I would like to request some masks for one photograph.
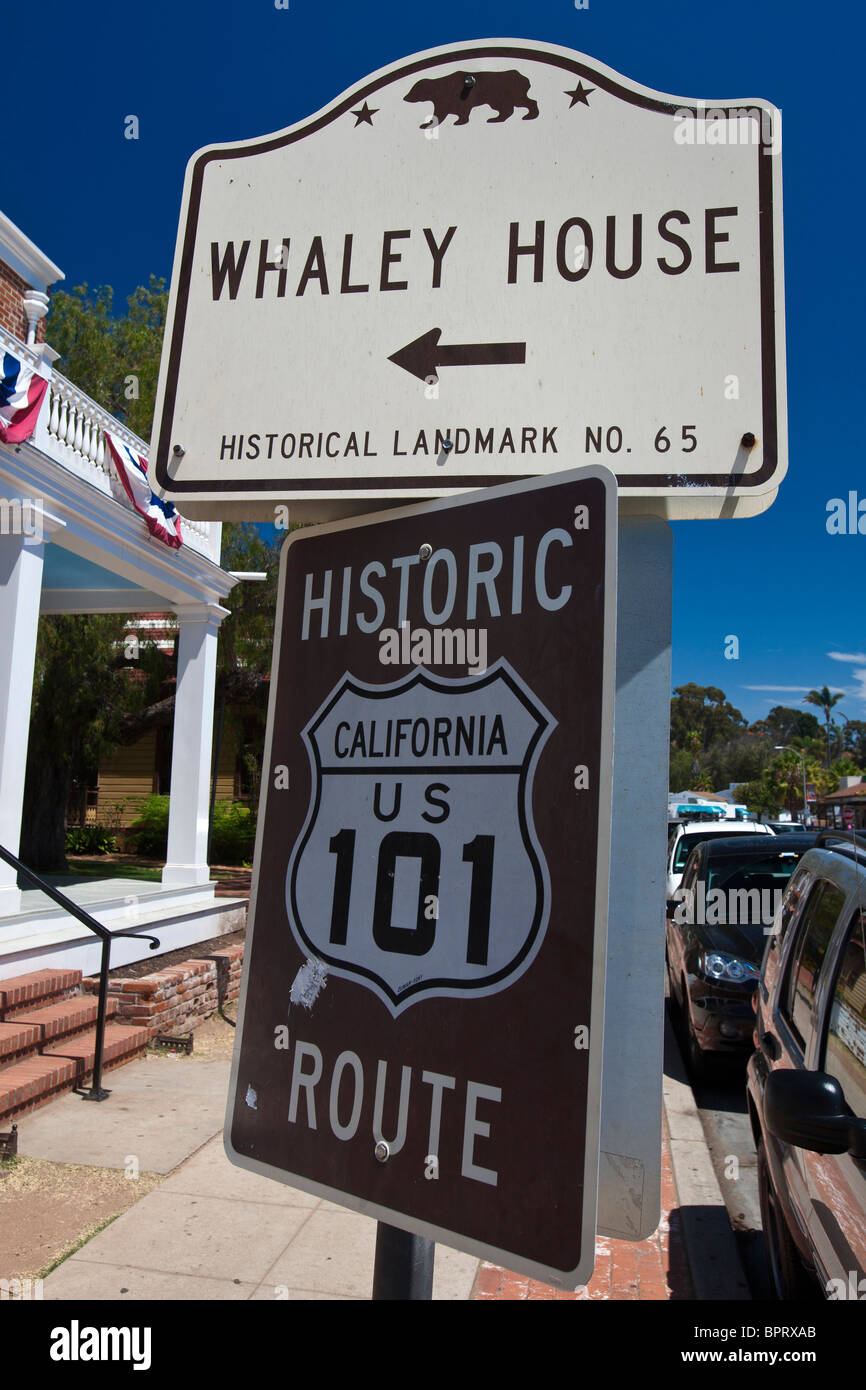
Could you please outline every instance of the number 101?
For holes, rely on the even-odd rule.
[[[396,831],[385,835],[381,842],[378,856],[372,930],[375,943],[382,950],[404,955],[422,956],[432,948],[436,930],[436,918],[425,915],[425,904],[430,898],[439,899],[441,847],[437,837],[431,833]],[[462,846],[462,861],[472,865],[468,920],[466,964],[487,965],[495,836],[480,834]],[[356,837],[356,830],[343,829],[329,840],[329,851],[337,857],[330,927],[330,942],[335,945],[346,945]],[[402,858],[419,860],[419,879],[415,929],[398,928],[392,924],[393,896],[397,861]]]

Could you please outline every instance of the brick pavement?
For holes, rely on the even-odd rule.
[[[684,1244],[665,1119],[662,1137],[662,1218],[656,1231],[645,1241],[636,1243],[604,1237],[597,1237],[595,1269],[589,1284],[573,1293],[559,1290],[540,1281],[498,1267],[487,1261],[481,1261],[471,1297],[478,1300],[568,1300],[657,1301],[689,1300],[695,1297]]]

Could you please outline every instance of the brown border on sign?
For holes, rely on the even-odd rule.
[[[172,495],[251,492],[317,492],[329,496],[348,490],[357,496],[382,489],[435,489],[438,494],[450,490],[492,486],[503,481],[502,475],[472,474],[434,480],[427,476],[344,477],[331,479],[249,479],[177,481],[168,474],[169,438],[173,425],[178,376],[204,173],[210,161],[247,157],[287,146],[333,122],[358,102],[398,79],[444,62],[493,58],[524,59],[556,66],[579,78],[589,79],[613,96],[647,110],[672,114],[697,106],[685,98],[675,103],[635,92],[589,65],[549,51],[517,45],[495,45],[487,47],[471,46],[431,52],[388,70],[376,79],[353,89],[338,105],[299,128],[238,146],[209,148],[197,158],[193,168],[180,268],[180,280],[174,308],[165,391],[162,404],[155,464],[157,484]],[[732,473],[697,475],[681,474],[616,474],[619,489],[665,488],[675,493],[697,488],[756,489],[763,492],[779,468],[777,410],[773,170],[762,132],[756,148],[758,162],[763,454],[761,467],[752,474]],[[711,109],[733,114],[748,109],[748,102],[714,103]],[[519,481],[539,474],[511,475],[507,481]]]

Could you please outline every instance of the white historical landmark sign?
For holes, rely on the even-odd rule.
[[[313,116],[271,136],[199,151],[187,169],[154,434],[155,485],[191,515],[273,517],[275,504],[288,503],[296,520],[322,519],[598,462],[616,471],[623,506],[678,518],[757,513],[771,504],[786,462],[779,112],[762,99],[702,102],[655,92],[578,53],[528,40],[485,40],[440,48],[404,59],[363,80]]]

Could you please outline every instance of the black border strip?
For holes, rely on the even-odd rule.
[[[210,161],[247,157],[281,148],[314,133],[346,113],[353,105],[395,81],[432,66],[472,59],[511,58],[554,65],[579,78],[590,80],[613,96],[647,110],[668,113],[697,109],[697,102],[685,100],[675,103],[631,91],[590,66],[553,53],[516,46],[471,47],[424,55],[351,92],[337,107],[299,129],[238,147],[204,151],[194,165],[180,268],[180,282],[174,311],[165,395],[163,400],[155,464],[157,484],[171,495],[225,493],[240,503],[242,493],[261,491],[278,496],[283,492],[319,491],[327,498],[347,490],[360,497],[373,490],[429,489],[440,496],[449,489],[483,487],[540,475],[498,475],[467,474],[445,480],[428,476],[342,477],[331,479],[223,479],[187,481],[172,480],[167,471],[169,439],[173,424],[182,345],[204,173]],[[772,159],[780,156],[767,154],[763,131],[756,148],[758,161],[760,279],[762,378],[762,467],[750,475],[737,472],[691,476],[686,474],[617,474],[619,489],[667,488],[669,496],[700,488],[756,489],[769,480],[778,469],[778,441],[773,234],[774,219]],[[742,102],[728,106],[714,105],[711,109],[733,112],[752,109]]]

